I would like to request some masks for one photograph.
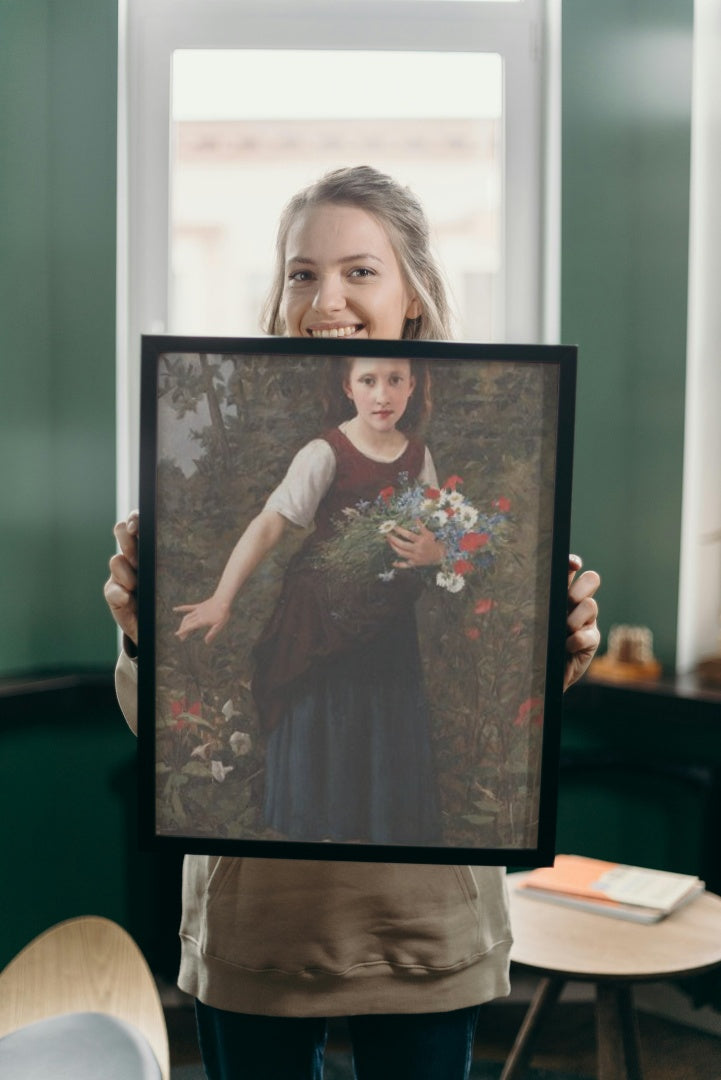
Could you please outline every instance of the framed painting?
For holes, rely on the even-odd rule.
[[[404,862],[540,865],[553,861],[565,635],[576,352],[572,347],[280,338],[236,339],[149,336],[143,339],[139,592],[139,732],[142,845],[211,854]]]

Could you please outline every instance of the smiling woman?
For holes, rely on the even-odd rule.
[[[265,311],[264,328],[272,334],[448,340],[452,335],[450,312],[441,273],[432,256],[428,223],[418,197],[375,169],[363,166],[333,171],[293,197],[284,210],[278,230],[274,281]]]

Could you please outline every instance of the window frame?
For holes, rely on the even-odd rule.
[[[504,61],[504,278],[502,285],[506,325],[501,340],[516,342],[553,342],[559,339],[560,222],[558,180],[560,173],[560,0],[364,0],[304,0],[303,5],[287,0],[119,0],[117,337],[117,339],[117,412],[118,514],[123,517],[137,501],[139,430],[139,365],[141,333],[163,333],[167,327],[169,263],[170,196],[171,64],[174,50],[195,48],[348,49],[500,53]]]

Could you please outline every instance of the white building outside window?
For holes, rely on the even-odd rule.
[[[283,204],[300,188],[332,168],[368,163],[409,184],[422,200],[430,218],[436,252],[446,272],[457,317],[457,336],[466,340],[554,341],[558,334],[559,0],[318,0],[120,0],[118,303],[118,508],[121,515],[137,503],[139,358],[141,333],[259,335],[259,314],[270,280],[275,228]]]

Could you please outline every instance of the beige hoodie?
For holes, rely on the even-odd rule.
[[[266,859],[187,855],[184,862],[179,987],[207,1004],[231,1011],[282,1016],[319,1016],[446,1011],[481,1003],[509,993],[508,969],[511,940],[504,869],[485,867]],[[137,666],[124,652],[117,663],[116,684],[119,702],[130,728],[137,730]]]

